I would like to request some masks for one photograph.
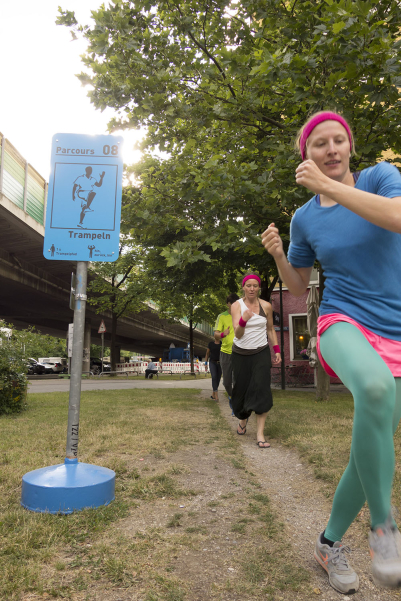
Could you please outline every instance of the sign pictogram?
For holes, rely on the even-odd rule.
[[[100,334],[105,333],[107,331],[106,328],[104,321],[105,320],[102,320],[98,330],[99,335]]]

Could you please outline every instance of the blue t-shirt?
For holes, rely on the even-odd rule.
[[[332,313],[343,313],[377,334],[395,340],[401,340],[401,234],[391,232],[371,223],[339,204],[329,207],[322,207],[315,196],[296,211],[291,222],[291,241],[288,253],[288,261],[296,268],[313,266],[315,259],[320,262],[326,279],[322,302],[320,308],[320,315]],[[396,167],[386,162],[382,162],[361,172],[355,188],[390,198],[401,196],[401,175]]]

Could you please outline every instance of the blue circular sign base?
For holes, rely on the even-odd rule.
[[[21,505],[25,508],[34,512],[67,514],[87,508],[94,508],[108,504],[115,499],[115,472],[107,468],[83,463],[79,463],[77,459],[70,459],[66,458],[64,463],[34,470],[25,474],[22,479]]]

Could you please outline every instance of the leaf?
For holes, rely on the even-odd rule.
[[[344,28],[346,24],[342,21],[335,23],[332,28],[334,33],[337,34]]]
[[[192,139],[189,139],[186,145],[184,150],[187,151],[188,151],[195,147],[196,143],[196,140],[194,138],[190,138]]]

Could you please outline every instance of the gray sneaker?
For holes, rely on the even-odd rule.
[[[350,552],[350,548],[343,545],[338,541],[334,543],[333,548],[321,542],[321,535],[319,535],[315,547],[314,556],[317,561],[326,571],[329,577],[329,582],[332,587],[339,592],[345,594],[353,594],[359,589],[359,580],[358,576],[351,566],[349,565],[345,554]]]
[[[372,559],[372,574],[375,584],[385,587],[392,588],[396,588],[401,587],[401,535],[398,529],[395,525],[391,517],[389,517],[384,524],[377,527],[369,533],[370,552]]]

